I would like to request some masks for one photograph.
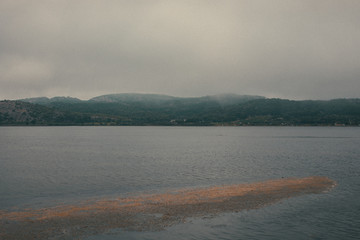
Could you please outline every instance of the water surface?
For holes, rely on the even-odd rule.
[[[338,186],[328,193],[302,196],[284,201],[264,208],[220,215],[214,218],[196,218],[187,223],[170,227],[162,231],[133,232],[116,230],[96,236],[90,236],[85,239],[175,239],[282,239],[286,238],[299,239],[356,239],[360,233],[360,147],[360,128],[310,127],[1,127],[0,132],[0,210],[52,207],[61,204],[71,204],[88,199],[107,198],[148,193],[161,193],[173,189],[210,187],[216,185],[249,183],[291,177],[326,176],[336,181]]]

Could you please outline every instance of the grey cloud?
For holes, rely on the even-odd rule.
[[[36,0],[31,2],[23,0],[5,0],[0,2],[0,82],[0,99],[42,96],[69,95],[74,97],[89,98],[100,94],[120,92],[154,92],[180,96],[195,96],[228,92],[243,94],[257,94],[273,97],[324,99],[339,97],[359,97],[360,55],[360,2],[356,0],[322,0],[316,1],[304,0],[286,1],[276,0],[178,1],[155,0],[151,1],[99,1],[94,0],[60,1]]]

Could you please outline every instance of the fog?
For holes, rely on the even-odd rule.
[[[176,96],[200,96],[224,93],[251,94],[272,97],[295,99],[360,98],[360,0],[291,0],[234,0],[180,1],[156,0],[109,1],[93,0],[33,0],[1,0],[0,8],[0,99],[15,99],[42,96],[69,96],[87,99],[103,94],[129,92],[166,94]]]

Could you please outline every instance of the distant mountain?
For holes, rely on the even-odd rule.
[[[130,102],[147,102],[160,103],[166,101],[174,100],[179,98],[174,97],[166,95],[154,94],[148,94],[128,93],[123,93],[121,94],[112,94],[95,97],[89,100],[89,101],[94,102],[105,102],[109,103]]]
[[[40,105],[19,101],[0,101],[0,124],[10,125],[14,124],[27,125],[48,125],[48,123],[57,121],[55,119],[59,118],[62,114],[60,112]]]
[[[196,126],[230,125],[243,126],[251,125],[270,126],[286,126],[290,125],[301,126],[307,125],[316,126],[328,126],[341,125],[360,126],[360,99],[338,99],[327,101],[294,101],[283,99],[269,99],[259,96],[227,94],[190,98],[183,98],[153,94],[111,94],[101,96],[85,101],[70,97],[42,98],[25,99],[21,101],[0,101],[0,125],[163,125]]]
[[[265,99],[265,97],[260,96],[248,95],[226,94],[213,95],[201,97],[192,97],[188,98],[176,97],[166,95],[156,94],[125,93],[119,94],[113,94],[103,95],[92,98],[88,101],[84,101],[77,98],[69,97],[55,97],[51,98],[43,97],[20,99],[17,101],[20,101],[43,105],[48,105],[54,103],[82,103],[86,102],[111,103],[136,103],[159,104],[178,102],[181,102],[185,104],[192,103],[201,103],[210,102],[217,103],[221,105],[228,105],[240,103],[257,99]]]
[[[123,93],[121,94],[112,94],[95,97],[89,100],[90,101],[100,102],[115,103],[126,103],[133,102],[152,103],[161,104],[163,103],[177,101],[177,102],[192,103],[216,102],[222,105],[226,105],[239,103],[248,101],[256,99],[263,99],[266,97],[259,96],[245,95],[229,94],[209,95],[211,96],[197,97],[187,98],[175,97],[166,95],[154,94],[149,94],[127,93]]]
[[[0,102],[0,125],[29,125],[36,126],[59,125],[63,126],[66,125],[96,125],[100,122],[103,124],[109,122],[109,121],[113,122],[115,120],[122,120],[120,117],[111,118],[104,116],[93,114],[83,114],[72,112],[67,111],[63,111],[53,108],[37,104],[30,103],[21,101],[13,101],[5,100]]]
[[[27,102],[31,103],[44,105],[58,102],[69,103],[78,103],[83,101],[77,98],[67,97],[55,97],[51,98],[43,97],[38,97],[36,98],[29,98],[17,100],[20,101]]]
[[[262,96],[250,95],[246,95],[228,94],[221,94],[217,95],[214,95],[206,96],[199,98],[200,100],[205,101],[211,101],[216,102],[222,106],[225,106],[229,105],[242,103],[253,100],[260,99],[264,99],[266,98]]]
[[[227,119],[233,119],[237,118],[236,123],[242,125],[307,125],[311,126],[326,125],[345,125],[360,126],[360,99],[337,99],[325,101],[317,100],[318,101],[313,100],[295,101],[283,99],[261,99],[259,100],[249,101],[243,104],[230,106],[226,109],[227,115]]]

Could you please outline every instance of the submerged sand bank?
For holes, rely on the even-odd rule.
[[[210,216],[227,212],[237,212],[242,210],[259,208],[288,198],[310,193],[321,193],[330,189],[335,185],[334,181],[326,177],[291,178],[246,184],[218,186],[198,189],[185,189],[161,194],[143,195],[127,198],[105,199],[92,202],[88,201],[77,204],[40,209],[28,209],[21,211],[0,211],[0,239],[72,239],[103,232],[115,228],[140,231],[149,230],[159,230],[184,221],[190,217],[197,217]]]

